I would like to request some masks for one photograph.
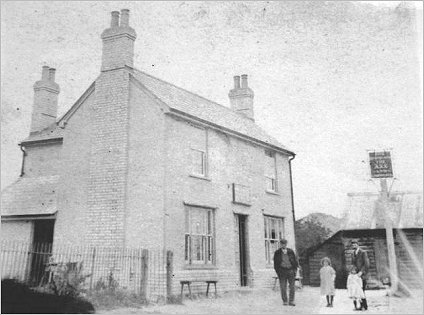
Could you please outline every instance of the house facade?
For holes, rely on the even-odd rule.
[[[295,154],[264,132],[254,121],[253,92],[248,85],[247,75],[234,76],[234,87],[229,93],[231,108],[223,106],[137,70],[133,65],[134,43],[137,35],[129,25],[129,10],[112,11],[111,25],[101,35],[103,43],[101,72],[95,81],[62,117],[57,118],[57,99],[60,88],[55,82],[55,70],[45,66],[42,72],[42,79],[34,84],[34,102],[30,135],[20,143],[23,152],[22,175],[17,181],[2,191],[2,240],[16,240],[62,244],[160,249],[173,251],[174,286],[179,286],[179,280],[217,279],[221,289],[232,289],[241,286],[271,286],[273,279],[272,255],[280,237],[285,237],[294,249],[294,214],[290,163]]]

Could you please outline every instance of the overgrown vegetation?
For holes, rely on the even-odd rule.
[[[119,287],[119,283],[115,280],[113,275],[113,271],[110,271],[106,279],[100,278],[95,284],[92,291],[87,294],[87,298],[92,302],[96,309],[112,309],[120,307],[129,307],[140,308],[148,302],[139,295]]]
[[[47,286],[50,291],[54,294],[60,296],[66,296],[77,297],[86,292],[85,291],[84,284],[86,280],[91,275],[83,275],[83,264],[81,263],[75,264],[71,263],[67,263],[63,265],[56,268],[53,276],[51,281]]]

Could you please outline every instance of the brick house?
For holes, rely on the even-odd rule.
[[[59,87],[55,82],[55,70],[45,66],[42,71],[42,79],[34,84],[34,101],[30,135],[19,144],[23,152],[22,175],[17,181],[2,191],[2,239],[102,246],[161,248],[174,251],[174,279],[207,278],[214,277],[220,281],[220,288],[229,289],[241,286],[272,286],[272,254],[280,237],[284,236],[294,249],[294,215],[291,179],[291,161],[295,154],[264,132],[254,121],[253,92],[248,86],[247,75],[234,76],[234,87],[229,93],[231,108],[216,103],[135,69],[133,63],[135,32],[129,25],[129,10],[112,11],[111,26],[101,34],[103,44],[101,72],[95,81],[62,117],[57,118],[57,102]]]

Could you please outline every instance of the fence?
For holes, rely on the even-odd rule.
[[[117,287],[131,291],[147,299],[152,299],[169,296],[171,293],[172,266],[172,252],[160,250],[150,250],[139,248],[98,247],[84,246],[74,246],[46,243],[28,243],[8,241],[1,241],[1,278],[14,278],[33,286],[42,286],[52,280],[52,276],[61,268],[80,269],[82,275],[87,276],[84,285],[87,290],[92,290],[109,287]]]

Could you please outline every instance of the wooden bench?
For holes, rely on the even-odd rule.
[[[191,281],[184,280],[186,281],[180,281],[181,287],[181,300],[183,299],[183,295],[184,285],[187,285],[189,292],[190,299],[192,298],[191,287],[190,288],[191,283],[196,282],[206,282],[207,284],[206,297],[207,295],[208,297],[210,284],[214,284],[215,290],[215,299],[217,296],[217,290],[216,285],[218,281],[216,280],[189,280]]]

